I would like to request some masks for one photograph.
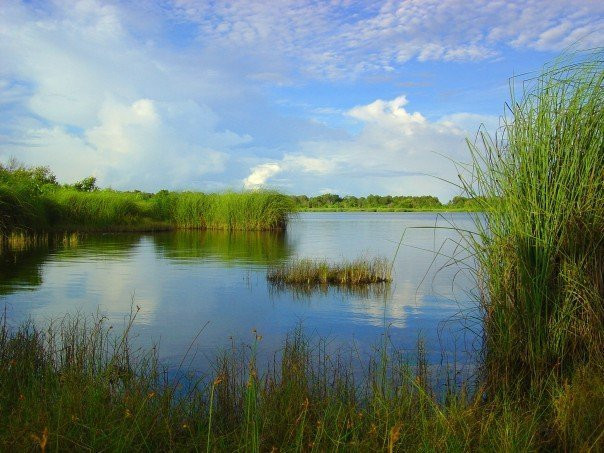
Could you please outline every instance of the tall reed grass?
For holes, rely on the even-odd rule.
[[[15,187],[0,181],[0,233],[5,235],[17,231],[30,233],[60,231],[153,231],[180,228],[235,230],[277,230],[284,229],[293,206],[292,201],[284,195],[270,191],[244,192],[230,192],[211,194],[192,192],[160,192],[154,195],[110,190],[99,190],[88,192],[79,191],[72,188],[47,186],[43,192]]]
[[[140,224],[142,220],[142,210],[140,206],[140,200],[136,194],[111,191],[103,191],[83,192],[70,189],[58,189],[46,195],[55,207],[54,217],[51,222],[60,228],[75,229],[82,228],[107,229],[113,226],[124,227]]]
[[[172,210],[171,217],[176,225],[191,228],[241,230],[276,230],[285,228],[288,220],[288,215],[293,209],[293,203],[288,197],[273,191],[257,191],[253,192],[228,192],[217,194],[208,194],[188,192],[172,194]]]
[[[485,133],[480,134],[479,141],[471,146],[474,158],[472,178],[465,181],[467,193],[481,203],[485,216],[476,218],[479,237],[473,244],[479,264],[479,283],[483,292],[485,347],[485,376],[492,388],[524,392],[553,379],[558,382],[571,378],[576,370],[587,364],[596,371],[604,372],[604,175],[604,52],[600,49],[587,54],[574,54],[549,65],[537,78],[523,81],[519,88],[516,80],[512,80],[512,94],[499,137],[494,139]]]

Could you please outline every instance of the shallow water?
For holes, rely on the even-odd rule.
[[[280,347],[284,336],[301,323],[308,334],[329,338],[330,348],[352,345],[361,355],[369,352],[386,331],[395,348],[413,351],[420,336],[426,343],[431,363],[441,362],[443,351],[451,359],[463,362],[472,358],[464,352],[477,347],[477,332],[467,329],[467,324],[476,314],[471,275],[467,269],[466,251],[459,244],[459,235],[451,226],[472,230],[473,223],[469,214],[399,213],[303,213],[294,216],[285,234],[261,233],[181,231],[157,234],[119,234],[89,235],[72,247],[44,247],[1,255],[0,268],[0,306],[5,306],[10,324],[29,318],[42,323],[69,313],[102,314],[119,328],[133,305],[141,307],[135,322],[136,343],[143,345],[159,343],[160,359],[170,366],[178,365],[201,327],[205,326],[193,346],[197,353],[189,364],[200,371],[206,369],[216,352],[234,343],[250,343],[253,339],[253,328],[262,335],[261,352],[267,357]],[[336,289],[308,292],[275,289],[266,280],[266,268],[296,257],[325,258],[336,261],[343,258],[382,256],[393,259],[404,231],[403,241],[394,261],[394,282],[386,289],[355,293]]]

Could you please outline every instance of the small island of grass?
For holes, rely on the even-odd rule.
[[[268,271],[267,278],[271,283],[293,285],[361,285],[377,283],[386,283],[392,280],[390,263],[384,258],[364,259],[357,259],[340,263],[331,263],[325,260],[316,260],[304,258],[292,261],[279,267],[273,268]]]

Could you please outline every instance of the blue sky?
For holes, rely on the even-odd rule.
[[[102,185],[122,189],[180,189],[213,190],[271,187],[291,193],[390,194],[434,194],[446,200],[459,191],[441,179],[456,181],[454,162],[469,160],[464,138],[473,136],[481,123],[494,131],[508,95],[508,77],[536,70],[570,46],[587,48],[604,45],[604,1],[486,1],[478,0],[336,1],[209,1],[165,0],[153,2],[72,1],[0,1],[0,161],[13,157],[30,164],[49,165],[62,181],[71,182],[93,174]]]

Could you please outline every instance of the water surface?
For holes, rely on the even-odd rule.
[[[473,334],[458,321],[460,312],[467,318],[475,315],[471,276],[458,260],[465,256],[458,233],[451,229],[452,224],[464,229],[473,228],[469,214],[399,213],[302,213],[293,217],[286,233],[186,231],[155,234],[119,234],[89,235],[73,247],[55,246],[2,254],[0,266],[0,305],[5,306],[11,325],[28,318],[43,322],[71,313],[100,313],[119,327],[134,305],[141,307],[135,322],[136,341],[145,346],[159,342],[161,359],[168,365],[178,364],[201,327],[205,326],[194,347],[199,352],[191,365],[203,371],[217,351],[235,343],[253,341],[253,328],[263,336],[262,351],[267,355],[279,348],[285,335],[301,323],[308,334],[329,338],[330,347],[353,345],[362,354],[370,351],[386,331],[396,348],[413,350],[420,336],[426,341],[431,362],[441,361],[442,352],[454,353],[463,360],[468,359],[460,352],[475,346]],[[383,256],[394,259],[394,282],[386,290],[355,293],[334,289],[312,292],[277,290],[266,281],[267,268],[297,257],[334,259]],[[402,246],[394,257],[404,231]]]

